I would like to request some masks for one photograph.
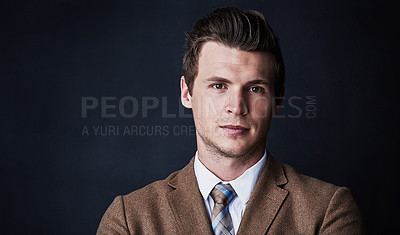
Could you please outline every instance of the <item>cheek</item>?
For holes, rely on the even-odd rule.
[[[272,115],[272,98],[268,97],[255,97],[255,98],[251,100],[251,105],[252,103],[251,110],[253,115],[252,116],[257,119],[269,119]]]
[[[194,104],[193,108],[193,112],[196,117],[203,119],[213,119],[219,115],[221,114],[221,110],[223,110],[223,104],[222,99],[216,99],[215,97],[209,96],[203,96],[199,99],[194,100],[193,104]]]

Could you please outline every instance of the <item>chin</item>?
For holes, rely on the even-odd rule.
[[[252,148],[241,147],[236,145],[234,146],[225,146],[217,147],[218,152],[223,155],[230,158],[240,158],[245,156],[249,154],[250,153]]]
[[[248,139],[235,138],[235,139],[226,138],[226,137],[216,139],[211,138],[208,136],[199,134],[198,136],[207,147],[210,150],[222,156],[230,158],[241,158],[246,156],[254,152],[257,148],[257,142],[251,141]]]

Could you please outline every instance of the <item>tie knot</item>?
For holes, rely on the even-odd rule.
[[[210,195],[213,199],[215,203],[227,205],[236,195],[236,193],[230,184],[224,184],[220,183],[216,185],[211,192]]]

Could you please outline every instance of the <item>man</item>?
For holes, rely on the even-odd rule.
[[[276,160],[266,150],[266,139],[272,115],[280,109],[275,97],[283,97],[285,72],[283,60],[277,38],[261,14],[255,11],[244,11],[230,7],[217,9],[198,21],[191,32],[187,35],[186,50],[183,63],[183,75],[181,79],[181,100],[184,106],[192,109],[196,128],[197,148],[196,155],[185,168],[172,174],[164,180],[158,181],[127,195],[117,197],[105,213],[98,229],[98,234],[274,234],[362,234],[361,216],[348,188],[333,185],[298,173],[291,167]]]

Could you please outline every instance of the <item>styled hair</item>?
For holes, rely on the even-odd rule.
[[[199,57],[203,44],[209,41],[217,42],[231,48],[237,48],[244,51],[265,52],[270,53],[273,57],[275,65],[275,75],[274,86],[275,96],[283,95],[283,91],[285,76],[285,69],[281,51],[278,40],[274,33],[262,14],[253,10],[243,10],[233,7],[224,7],[216,9],[197,21],[194,25],[192,31],[186,34],[186,45],[183,61],[183,74],[190,94],[192,94],[194,81],[198,73],[198,63]]]

